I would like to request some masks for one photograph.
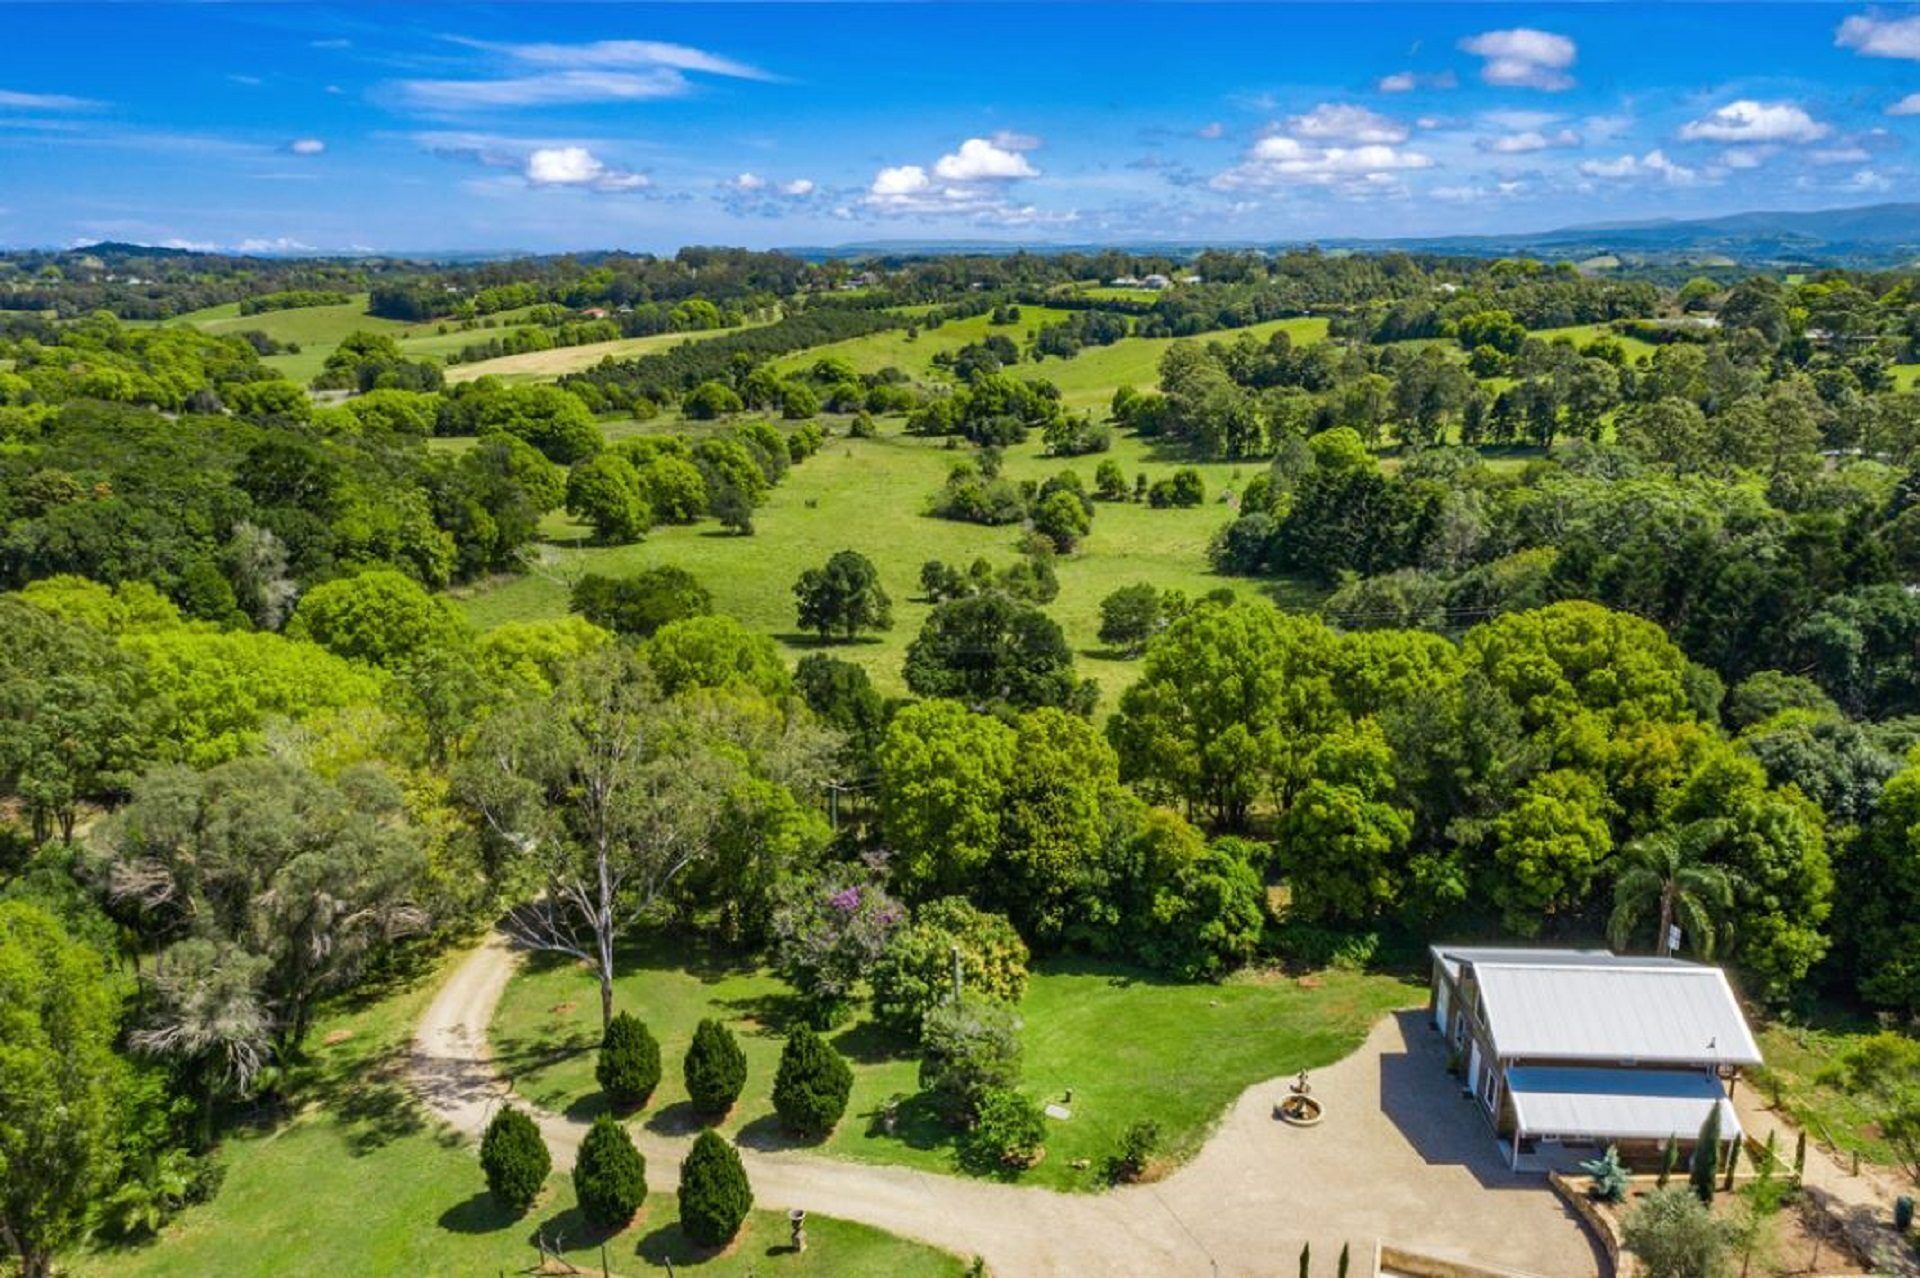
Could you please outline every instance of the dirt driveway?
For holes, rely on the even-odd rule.
[[[1584,1233],[1539,1177],[1509,1173],[1490,1134],[1444,1068],[1440,1044],[1419,1013],[1384,1018],[1356,1054],[1312,1076],[1313,1093],[1328,1110],[1323,1124],[1307,1130],[1284,1126],[1271,1116],[1294,1066],[1276,1059],[1276,1078],[1245,1091],[1197,1158],[1164,1181],[1098,1195],[1074,1195],[831,1159],[810,1153],[742,1151],[759,1207],[798,1208],[865,1223],[987,1261],[998,1278],[1094,1275],[1149,1278],[1269,1278],[1294,1275],[1301,1244],[1313,1246],[1316,1273],[1329,1272],[1343,1242],[1353,1246],[1355,1276],[1366,1274],[1376,1239],[1553,1278],[1589,1278],[1599,1267]],[[415,1038],[410,1080],[424,1103],[451,1126],[475,1138],[508,1091],[489,1063],[485,1031],[517,960],[505,941],[495,936],[458,966],[424,1015]],[[656,1183],[667,1183],[686,1142],[655,1135],[636,1124],[632,1129]],[[570,1167],[585,1125],[543,1113],[538,1119],[559,1168]]]

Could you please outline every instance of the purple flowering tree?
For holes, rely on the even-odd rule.
[[[826,1027],[846,1017],[857,986],[885,950],[892,935],[906,920],[907,910],[869,874],[841,870],[791,883],[782,893],[772,917],[773,951],[778,969],[806,1001],[815,1024]]]

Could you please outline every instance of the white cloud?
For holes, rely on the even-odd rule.
[[[1002,181],[1039,176],[1038,172],[1020,152],[1006,149],[986,139],[971,138],[964,141],[956,152],[942,156],[933,169],[937,176],[950,182],[967,183],[986,181]]]
[[[1356,105],[1326,103],[1317,106],[1307,114],[1293,117],[1286,122],[1285,132],[1294,137],[1320,141],[1371,144],[1392,144],[1405,141],[1410,130],[1401,122]]]
[[[71,111],[95,109],[105,104],[91,99],[63,94],[35,93],[0,89],[0,108],[59,111]]]
[[[1920,61],[1920,15],[1895,19],[1866,14],[1847,17],[1837,30],[1835,36],[1835,46],[1852,49],[1864,56],[1891,58]]]
[[[1896,116],[1920,115],[1920,91],[1906,96],[1887,108],[1886,114]]]
[[[574,70],[495,80],[411,80],[400,82],[400,93],[415,106],[436,110],[457,110],[490,107],[533,106],[650,100],[684,96],[692,87],[679,70],[661,68],[642,73],[584,70]]]
[[[1424,154],[1377,143],[1352,146],[1321,146],[1281,134],[1260,139],[1245,153],[1240,164],[1215,176],[1210,183],[1217,191],[1302,185],[1325,187],[1351,194],[1375,193],[1397,187],[1396,174],[1433,166],[1433,160]]]
[[[1482,140],[1479,145],[1482,150],[1496,154],[1525,154],[1549,149],[1576,147],[1581,144],[1580,135],[1571,129],[1562,129],[1552,133],[1544,133],[1538,130],[1528,130]]]
[[[1837,146],[1816,150],[1808,153],[1807,157],[1812,163],[1826,165],[1858,164],[1869,160],[1872,155],[1864,148],[1852,142]]]
[[[1006,151],[1025,152],[1039,149],[1044,142],[1038,135],[1009,130],[1002,130],[995,133],[991,140],[994,146]]]
[[[1687,123],[1679,131],[1679,138],[1692,141],[1700,140],[1737,143],[1806,143],[1825,137],[1832,131],[1829,126],[1815,120],[1801,107],[1791,102],[1764,103],[1750,99],[1741,99],[1718,108],[1707,116]]]
[[[1457,87],[1457,79],[1452,71],[1424,74],[1409,70],[1383,76],[1376,80],[1374,86],[1377,92],[1388,94],[1406,93],[1425,88],[1447,90]]]
[[[241,240],[235,247],[237,251],[243,254],[287,254],[313,251],[314,246],[289,237],[282,236],[270,238],[250,238]]]
[[[644,175],[611,168],[585,147],[579,146],[537,147],[527,157],[523,175],[531,185],[545,187],[569,187],[611,192],[629,191],[643,188],[650,183]]]
[[[287,150],[294,154],[308,156],[321,154],[325,151],[326,145],[324,141],[316,138],[299,138],[288,143]]]
[[[632,67],[664,68],[757,80],[769,80],[775,78],[759,68],[701,49],[666,42],[633,40],[606,40],[575,44],[549,43],[497,43],[452,36],[453,41],[474,48],[500,53],[519,61],[538,66],[587,68]]]
[[[1572,87],[1574,80],[1566,72],[1576,59],[1578,46],[1566,36],[1530,28],[1516,28],[1482,33],[1459,41],[1460,49],[1483,59],[1481,77],[1487,83],[1501,86],[1534,88],[1546,91],[1561,91]]]
[[[1225,127],[1221,122],[1215,121],[1202,126],[1195,131],[1195,136],[1205,140],[1218,140],[1225,136]]]
[[[760,190],[766,186],[766,180],[758,175],[750,172],[744,172],[739,174],[727,183],[732,189],[742,192],[752,192]]]
[[[816,188],[814,180],[803,178],[797,178],[781,184],[778,189],[781,194],[793,198],[803,198],[813,194]]]
[[[1693,169],[1674,163],[1658,148],[1638,157],[1626,153],[1610,160],[1590,160],[1579,165],[1579,172],[1589,177],[1616,181],[1650,179],[1663,180],[1672,185],[1690,185],[1698,177]]]
[[[1871,169],[1861,169],[1853,174],[1846,185],[1848,189],[1866,192],[1876,192],[1888,190],[1892,184],[1886,177]]]
[[[1719,161],[1722,167],[1732,170],[1747,170],[1757,168],[1774,153],[1771,147],[1748,147],[1746,148],[1731,148],[1722,153]]]

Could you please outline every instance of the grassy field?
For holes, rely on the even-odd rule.
[[[888,330],[814,347],[777,359],[773,366],[782,373],[808,368],[817,358],[832,357],[846,361],[857,373],[873,373],[890,366],[922,378],[930,373],[933,355],[954,351],[993,334],[1003,335],[1022,346],[1037,328],[1066,319],[1072,312],[1048,307],[1022,306],[1018,323],[993,326],[987,314],[949,321],[938,328],[923,330],[911,338],[905,329]],[[1025,372],[1029,366],[1021,365],[1014,371]]]
[[[76,1278],[282,1278],[286,1275],[324,1274],[331,1278],[389,1278],[397,1274],[462,1278],[526,1270],[535,1260],[533,1234],[563,1235],[569,1259],[598,1273],[599,1244],[576,1212],[569,1177],[557,1174],[527,1217],[509,1220],[493,1206],[472,1151],[424,1116],[400,1087],[399,1074],[414,1023],[436,984],[430,974],[415,983],[326,1018],[314,1030],[307,1106],[292,1120],[233,1134],[225,1142],[226,1180],[213,1203],[188,1210],[154,1242],[132,1248],[101,1248],[68,1258]],[[859,1225],[815,1217],[808,1220],[810,1250],[799,1256],[787,1254],[784,1216],[756,1211],[737,1245],[716,1259],[697,1257],[675,1224],[674,1185],[658,1182],[638,1223],[608,1242],[615,1275],[665,1272],[669,1260],[679,1271],[722,1277],[956,1278],[965,1269],[958,1258]]]
[[[1276,332],[1285,330],[1296,344],[1312,344],[1325,339],[1329,322],[1323,317],[1297,317],[1266,322],[1241,329],[1214,332],[1187,339],[1128,338],[1108,346],[1087,348],[1068,361],[1048,360],[1040,364],[1019,366],[1022,372],[1029,369],[1060,387],[1064,404],[1078,409],[1104,410],[1115,389],[1124,384],[1143,390],[1158,387],[1159,363],[1166,349],[1176,340],[1232,342],[1247,334],[1263,342]]]
[[[1218,985],[1173,983],[1117,966],[1066,962],[1038,965],[1022,1007],[1026,1093],[1040,1101],[1058,1101],[1072,1088],[1072,1119],[1050,1123],[1047,1158],[1022,1180],[1063,1189],[1100,1189],[1100,1166],[1131,1122],[1145,1117],[1159,1121],[1173,1158],[1192,1153],[1229,1102],[1254,1081],[1326,1065],[1354,1051],[1376,1018],[1415,999],[1414,991],[1392,978],[1329,971],[1310,987],[1287,977],[1249,974]],[[798,1011],[790,989],[770,972],[693,942],[659,940],[626,954],[617,986],[617,1006],[644,1019],[661,1043],[664,1080],[641,1120],[665,1131],[684,1131],[692,1121],[679,1066],[694,1028],[702,1017],[721,1018],[738,1035],[749,1062],[747,1090],[721,1127],[752,1146],[786,1145],[768,1098],[786,1026]],[[492,1028],[494,1046],[523,1094],[552,1109],[589,1117],[601,1107],[592,1071],[599,1024],[597,985],[589,973],[571,962],[536,959],[511,983]],[[823,1149],[836,1156],[950,1172],[956,1166],[950,1135],[918,1093],[917,1062],[902,1045],[861,1017],[829,1035],[854,1066],[855,1084],[847,1115]],[[899,1101],[896,1134],[879,1130],[878,1113],[889,1099]]]
[[[697,341],[738,330],[721,329],[696,333],[665,333],[507,356],[466,364],[457,364],[447,369],[446,378],[452,384],[488,375],[499,376],[509,382],[532,382],[549,380],[596,365],[604,358],[626,359],[657,352],[690,341]],[[492,333],[483,331],[459,334],[460,340],[442,354],[456,352],[465,345],[485,341]]]
[[[1534,330],[1529,335],[1548,341],[1563,338],[1570,339],[1577,346],[1583,347],[1596,338],[1605,337],[1618,342],[1624,350],[1630,363],[1638,364],[1650,359],[1658,347],[1639,338],[1617,334],[1606,324],[1584,325]]]
[[[401,337],[412,331],[432,332],[434,325],[412,325],[366,314],[367,294],[358,294],[349,303],[271,311],[253,315],[241,315],[235,302],[182,315],[175,323],[187,323],[214,334],[258,330],[279,341],[300,343],[299,353],[266,357],[263,362],[290,378],[304,383],[321,371],[327,357],[344,337],[355,331],[379,332]]]
[[[1870,1109],[1856,1096],[1819,1081],[1818,1075],[1833,1064],[1849,1043],[1874,1031],[1873,1025],[1812,1027],[1774,1022],[1761,1028],[1757,1036],[1766,1065],[1753,1082],[1765,1095],[1773,1095],[1776,1087],[1782,1104],[1797,1123],[1821,1141],[1845,1154],[1857,1154],[1865,1161],[1891,1166],[1896,1160],[1880,1135]]]
[[[890,421],[879,439],[833,438],[822,451],[793,469],[756,515],[753,537],[730,536],[709,523],[657,529],[638,544],[614,547],[549,545],[543,570],[460,592],[466,615],[480,627],[564,613],[569,580],[584,572],[627,574],[658,563],[684,567],[713,592],[715,607],[780,640],[794,658],[816,648],[813,636],[797,633],[792,585],[801,573],[842,549],[856,549],[874,560],[895,606],[893,630],[835,650],[835,654],[864,664],[884,691],[905,692],[900,669],[906,648],[931,608],[917,597],[920,565],[933,558],[964,566],[983,555],[998,566],[1016,561],[1019,530],[936,519],[922,513],[952,464],[967,453],[947,450],[941,440],[907,437]],[[1100,683],[1105,707],[1131,679],[1136,665],[1106,651],[1097,639],[1100,601],[1115,589],[1139,581],[1196,595],[1224,586],[1245,592],[1276,588],[1290,605],[1315,602],[1317,591],[1288,583],[1240,581],[1212,575],[1205,554],[1209,539],[1232,515],[1216,497],[1262,472],[1265,463],[1201,463],[1210,500],[1199,508],[1155,510],[1139,503],[1098,504],[1091,534],[1078,553],[1057,562],[1061,595],[1045,609],[1063,628],[1084,674]],[[1072,468],[1090,485],[1099,458],[1043,458],[1037,439],[1008,451],[1005,472],[1015,478],[1038,478]],[[1131,474],[1167,475],[1184,462],[1156,455],[1144,440],[1122,437],[1110,454]],[[583,531],[560,520],[551,529],[564,538]]]

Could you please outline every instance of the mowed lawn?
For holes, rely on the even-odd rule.
[[[1049,1122],[1046,1159],[1021,1182],[1073,1190],[1101,1189],[1101,1166],[1134,1120],[1152,1119],[1161,1125],[1169,1157],[1181,1159],[1196,1150],[1230,1101],[1253,1082],[1328,1065],[1354,1051],[1378,1017],[1417,1000],[1418,992],[1394,978],[1331,970],[1308,982],[1265,972],[1244,974],[1219,985],[1175,983],[1119,965],[1062,961],[1037,964],[1021,1006],[1025,1093],[1044,1104],[1073,1093],[1070,1120]],[[800,1011],[790,988],[768,970],[698,942],[660,936],[623,954],[615,1005],[644,1019],[662,1046],[663,1083],[637,1120],[662,1131],[685,1132],[694,1121],[682,1080],[683,1055],[701,1018],[718,1018],[736,1033],[749,1062],[742,1100],[719,1126],[751,1146],[789,1147],[769,1099],[785,1032]],[[572,962],[533,957],[511,983],[491,1029],[494,1049],[522,1094],[542,1106],[584,1118],[602,1111],[593,1069],[599,1033],[598,987],[590,972]],[[913,1048],[872,1025],[863,1014],[827,1035],[854,1067],[855,1081],[847,1115],[820,1150],[836,1157],[956,1172],[953,1137],[920,1094]],[[879,1116],[889,1100],[899,1103],[896,1133],[883,1132]]]
[[[528,1271],[536,1261],[534,1234],[564,1239],[567,1258],[599,1275],[599,1241],[576,1211],[569,1176],[557,1174],[524,1218],[509,1219],[490,1201],[474,1151],[420,1112],[400,1085],[400,1072],[413,1026],[437,982],[431,975],[383,998],[325,1017],[312,1033],[314,1085],[300,1093],[311,1101],[296,1118],[229,1135],[224,1145],[225,1183],[211,1204],[189,1209],[154,1242],[127,1248],[103,1247],[66,1258],[75,1278],[272,1278],[323,1274],[330,1278],[463,1278]],[[675,1184],[655,1176],[647,1206],[633,1226],[607,1242],[614,1275],[665,1273],[669,1262],[679,1271],[720,1278],[840,1278],[957,1278],[965,1269],[957,1257],[850,1222],[810,1216],[808,1253],[788,1255],[785,1215],[757,1210],[736,1245],[718,1259],[698,1257],[676,1225]]]
[[[458,592],[466,615],[483,629],[508,621],[563,615],[569,582],[587,572],[621,575],[664,563],[686,568],[713,593],[715,608],[779,639],[793,658],[818,649],[815,637],[797,631],[792,585],[804,570],[847,548],[872,558],[895,607],[892,631],[831,649],[835,655],[863,664],[884,692],[903,693],[902,660],[931,607],[919,597],[919,572],[924,562],[936,558],[964,567],[980,556],[1000,567],[1017,561],[1017,526],[990,527],[935,518],[924,513],[951,465],[973,452],[947,449],[943,440],[905,436],[894,419],[877,439],[857,440],[836,434],[819,453],[793,468],[756,514],[754,535],[730,536],[711,523],[656,529],[638,544],[611,547],[565,544],[545,546],[542,570]],[[1309,586],[1224,578],[1211,572],[1206,553],[1209,541],[1233,513],[1218,497],[1264,471],[1264,462],[1200,464],[1209,499],[1194,509],[1154,509],[1135,503],[1097,503],[1091,534],[1076,553],[1056,562],[1061,594],[1045,610],[1062,626],[1083,675],[1100,683],[1104,709],[1133,678],[1137,664],[1106,650],[1098,638],[1100,601],[1116,589],[1139,581],[1196,595],[1224,587],[1244,593],[1273,592],[1288,605],[1312,604],[1320,595]],[[1109,454],[1069,459],[1044,458],[1038,438],[1008,451],[1005,474],[1034,480],[1072,468],[1089,486],[1101,457],[1115,458],[1131,476],[1142,471],[1156,480],[1186,463],[1156,454],[1146,441],[1122,436]],[[584,530],[561,522],[554,530],[564,536],[584,536]]]
[[[990,313],[952,320],[932,329],[920,329],[913,337],[904,329],[893,329],[814,347],[778,358],[773,366],[783,374],[803,370],[822,357],[844,360],[856,373],[871,374],[891,366],[918,378],[928,375],[935,354],[950,353],[992,335],[1004,335],[1021,348],[1040,326],[1064,321],[1072,312],[1055,308],[1022,305],[1017,323],[992,325]],[[1037,366],[1022,363],[1011,371],[1022,375],[1037,371]]]

